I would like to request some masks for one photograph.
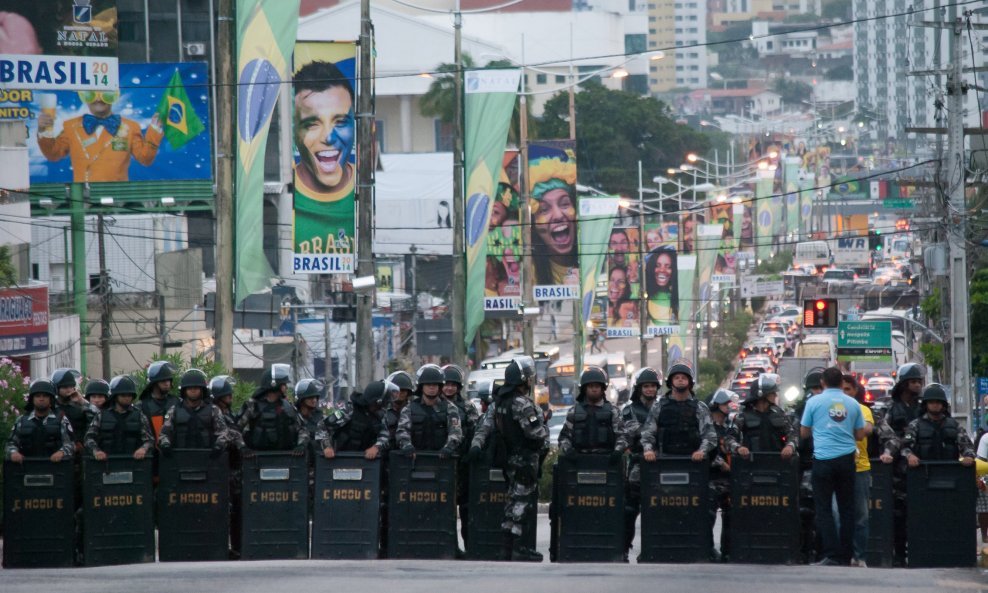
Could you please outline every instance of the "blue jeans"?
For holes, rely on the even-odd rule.
[[[871,475],[870,471],[856,471],[854,491],[854,510],[855,524],[853,540],[853,557],[858,560],[865,560],[867,556],[869,533],[869,509],[871,481]]]

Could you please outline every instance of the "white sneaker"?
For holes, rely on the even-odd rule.
[[[852,567],[867,568],[867,564],[864,560],[856,559],[852,559],[850,562],[850,566]]]

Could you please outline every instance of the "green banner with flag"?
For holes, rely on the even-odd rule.
[[[264,156],[272,113],[282,86],[290,81],[290,64],[297,33],[300,0],[236,0],[237,49],[236,172],[235,191],[235,274],[236,282],[235,301],[240,302],[251,294],[269,286],[273,272],[263,251],[263,182]]]
[[[795,237],[799,231],[799,222],[800,214],[798,189],[799,190],[800,171],[801,159],[798,157],[786,157],[784,160],[784,166],[783,170],[784,180],[786,216],[786,234],[790,237]]]
[[[605,197],[581,195],[578,201],[579,210],[578,227],[580,284],[581,301],[584,321],[590,320],[599,276],[603,272],[608,253],[607,245],[618,213],[620,200],[617,196]],[[574,329],[582,334],[585,325]]]
[[[813,200],[816,193],[815,187],[816,183],[815,175],[809,171],[799,182],[799,200],[800,224],[799,231],[801,238],[804,234],[808,235],[811,228],[811,218],[813,211]]]
[[[465,73],[464,118],[464,163],[466,179],[464,229],[466,251],[467,289],[465,303],[465,342],[468,348],[484,319],[484,310],[511,309],[518,305],[511,298],[492,297],[498,303],[487,303],[485,295],[487,258],[487,237],[512,113],[516,102],[521,73],[518,69],[505,70],[476,70]]]
[[[777,213],[773,211],[772,199],[773,175],[768,171],[759,171],[755,187],[755,206],[757,214],[756,221],[755,251],[757,260],[766,260],[770,258],[773,238],[774,219]]]
[[[159,120],[164,123],[164,136],[173,149],[179,149],[205,130],[204,126],[192,106],[183,84],[181,76],[177,68],[171,78],[157,109]]]

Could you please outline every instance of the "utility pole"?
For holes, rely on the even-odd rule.
[[[166,351],[167,330],[166,326],[165,305],[165,297],[159,292],[157,295],[158,303],[159,325],[159,332],[160,336],[159,341],[159,354],[160,358],[164,358]]]
[[[324,381],[326,386],[329,399],[335,404],[335,398],[332,383],[333,378],[331,360],[332,362],[331,333],[330,334],[331,326],[330,321],[331,319],[332,309],[327,308],[324,312],[324,358],[325,362],[324,369]]]
[[[87,344],[86,340],[90,331],[87,320],[88,307],[87,290],[87,279],[85,241],[85,203],[88,196],[88,191],[82,183],[72,183],[69,190],[72,254],[72,290],[74,310],[79,319],[80,337],[80,368],[87,374]]]
[[[361,0],[361,19],[358,97],[358,180],[356,197],[358,213],[358,254],[357,276],[374,276],[373,236],[374,154],[372,128],[374,123],[373,46],[373,27],[370,16],[370,0]],[[356,377],[350,377],[348,383],[353,388],[359,388],[370,383],[374,377],[374,349],[372,319],[375,290],[357,295]]]
[[[574,371],[578,377],[583,367],[583,350],[585,342],[584,337],[585,327],[582,315],[583,300],[582,295],[583,284],[581,271],[579,286],[580,298],[572,302],[572,311],[574,335],[573,340]],[[568,109],[569,121],[569,139],[575,143],[576,139],[576,107],[575,103],[576,83],[576,78],[572,60],[569,65]],[[570,23],[570,45],[571,61],[573,56],[573,42],[572,23]],[[579,244],[579,223],[577,228],[578,246]]]
[[[463,98],[462,37],[462,16],[460,10],[460,0],[456,0],[454,19],[454,58],[455,62],[454,91],[454,136],[453,209],[453,273],[451,310],[453,343],[452,352],[452,363],[464,366],[467,358],[465,339],[465,301],[466,291],[464,235],[463,156],[464,145],[463,132]]]
[[[642,163],[639,159],[638,164],[638,208],[639,212],[638,221],[639,236],[638,240],[639,270],[639,308],[640,350],[640,362],[639,369],[647,367],[647,335],[646,312],[648,301],[646,291],[647,282],[646,277],[645,252],[644,248],[645,238],[644,220],[645,216],[645,207],[643,195]]]
[[[532,357],[534,349],[534,338],[532,322],[524,312],[529,308],[530,298],[533,292],[533,273],[534,257],[531,244],[532,222],[532,215],[529,203],[529,153],[528,144],[527,89],[524,71],[521,78],[521,92],[519,96],[520,124],[520,140],[519,153],[520,163],[521,225],[523,230],[522,235],[522,251],[524,255],[522,262],[521,295],[523,331],[522,335],[524,355]]]
[[[110,345],[111,333],[110,329],[111,315],[109,281],[108,273],[106,268],[104,216],[101,212],[97,215],[98,237],[98,249],[101,313],[101,334],[99,342],[101,351],[102,377],[111,377]]]
[[[233,0],[219,0],[217,20],[217,50],[215,58],[218,68],[218,83],[227,86],[217,93],[217,161],[215,203],[216,226],[215,265],[216,296],[214,309],[215,329],[215,360],[229,369],[233,369],[233,246],[234,242],[233,163],[234,155],[232,136],[234,132],[233,99],[235,92],[233,66]]]

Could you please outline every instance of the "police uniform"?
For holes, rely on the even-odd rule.
[[[798,432],[782,409],[771,402],[763,412],[755,408],[756,401],[769,395],[778,393],[778,383],[775,375],[762,374],[752,383],[750,395],[745,401],[741,412],[736,415],[725,436],[725,445],[732,455],[737,454],[738,449],[743,446],[752,452],[781,452],[787,445],[795,453],[798,447]]]
[[[964,426],[950,415],[945,391],[939,384],[931,384],[923,390],[921,406],[921,415],[910,423],[906,428],[902,443],[902,455],[907,458],[913,455],[924,461],[955,461],[962,457],[975,459],[975,449],[973,443]],[[935,418],[926,411],[926,401],[943,401],[944,409],[939,418]]]
[[[673,400],[669,391],[653,405],[641,430],[642,451],[670,455],[689,455],[698,450],[708,455],[717,445],[717,434],[710,417],[709,410],[705,404],[692,397],[684,401]]]
[[[399,449],[407,452],[422,451],[435,451],[444,452],[451,456],[457,451],[463,438],[460,423],[459,413],[454,405],[437,396],[435,405],[427,405],[418,400],[413,401],[402,409],[396,431],[396,441]]]
[[[85,448],[92,454],[103,452],[109,455],[132,455],[140,448],[148,455],[154,445],[154,437],[149,420],[137,407],[131,404],[122,412],[117,410],[116,397],[122,394],[127,395],[134,395],[137,390],[132,388],[133,382],[129,377],[116,377],[111,384],[111,399],[106,409],[100,411],[87,430],[85,437]]]
[[[472,440],[469,458],[473,461],[480,458],[482,449],[493,439],[494,445],[494,465],[502,468],[507,482],[507,495],[501,529],[504,537],[502,555],[504,560],[542,561],[541,554],[524,546],[522,537],[526,528],[527,520],[535,510],[530,501],[538,486],[537,479],[540,462],[540,452],[544,449],[549,432],[543,421],[542,412],[522,388],[530,383],[534,375],[534,361],[528,357],[518,357],[511,362],[505,371],[505,384],[497,391],[495,399],[482,419]]]
[[[163,451],[172,447],[184,449],[213,449],[218,452],[224,451],[235,438],[230,433],[218,407],[206,401],[208,387],[205,374],[197,369],[189,369],[183,376],[181,382],[182,402],[167,411],[159,437],[159,446]],[[201,388],[201,397],[195,404],[186,397],[186,390],[191,387]]]
[[[463,396],[464,373],[457,365],[447,365],[442,368],[445,383],[456,385],[456,394],[446,400],[455,405],[459,413],[463,439],[459,450],[460,460],[457,466],[456,499],[460,524],[461,538],[466,546],[468,534],[469,510],[469,486],[470,482],[469,465],[466,456],[471,445],[480,417],[479,410]]]
[[[729,418],[725,415],[724,422],[720,423],[714,420],[714,412],[720,405],[731,403],[736,394],[725,389],[718,389],[711,398],[709,407],[714,427],[717,435],[718,443],[711,456],[708,478],[710,523],[711,529],[709,543],[711,559],[718,559],[714,551],[712,537],[717,511],[721,510],[720,560],[727,561],[730,555],[731,495],[731,457],[725,443],[729,425]]]
[[[35,410],[19,417],[13,427],[5,448],[5,457],[9,460],[15,451],[26,457],[49,457],[58,451],[62,451],[64,455],[63,460],[71,460],[75,448],[71,433],[71,426],[66,418],[60,417],[51,410],[44,416],[38,416]]]
[[[282,396],[272,403],[264,397],[265,390],[250,399],[239,422],[246,448],[258,451],[271,451],[304,450],[309,440],[309,435],[295,407]]]
[[[647,418],[650,406],[642,402],[642,385],[653,383],[658,387],[660,380],[657,372],[647,366],[637,372],[634,379],[629,403],[620,412],[631,454],[625,486],[625,561],[634,541],[636,521],[640,513],[641,489],[641,457],[642,451],[640,435],[641,427]]]
[[[148,382],[140,395],[137,406],[148,419],[152,426],[154,436],[157,440],[166,413],[180,402],[179,398],[168,392],[159,397],[154,387],[161,381],[171,381],[174,377],[175,370],[171,363],[166,361],[156,361],[149,366],[147,374]]]

